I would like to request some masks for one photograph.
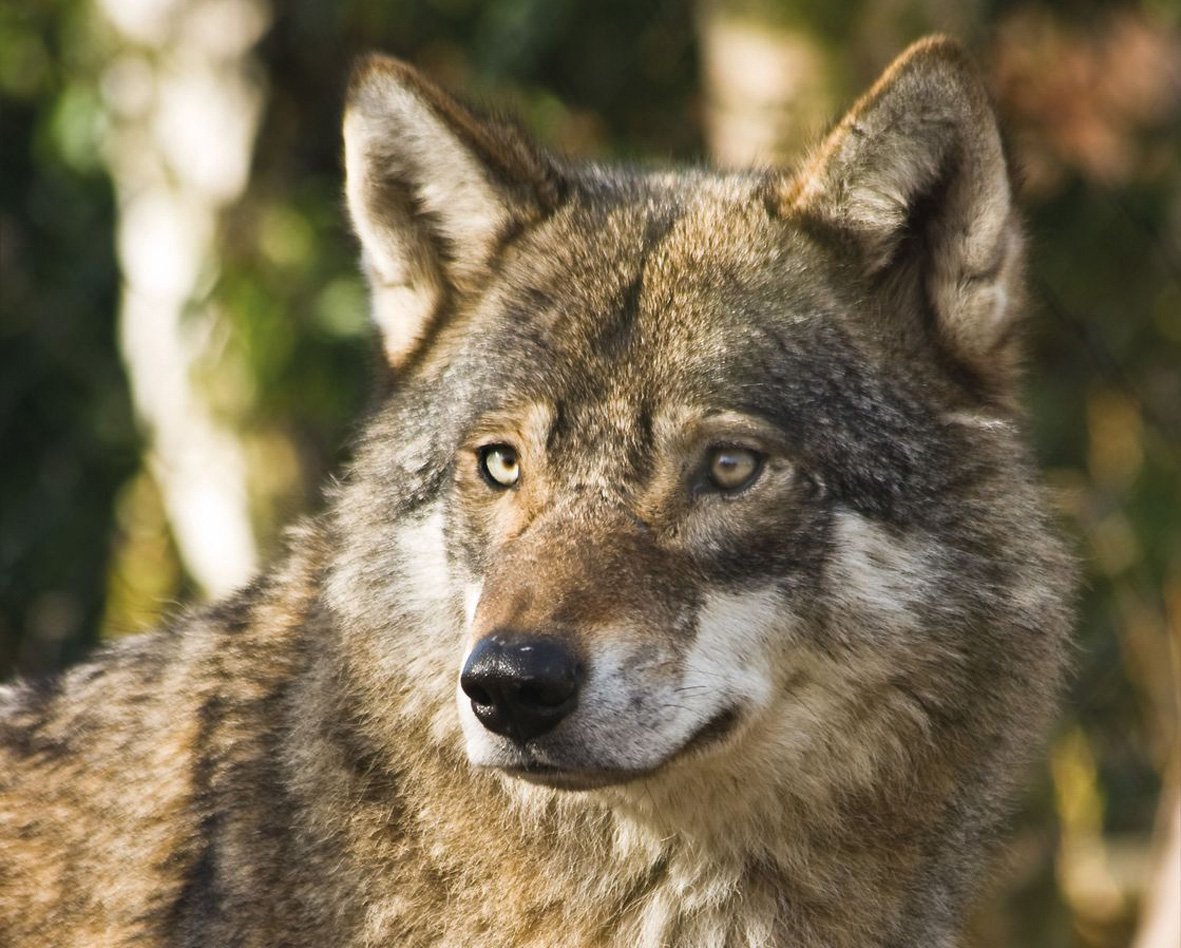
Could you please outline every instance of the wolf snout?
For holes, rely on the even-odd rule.
[[[478,642],[467,659],[460,680],[461,689],[471,700],[473,712],[486,729],[523,744],[551,730],[574,710],[584,675],[584,667],[578,656],[563,643],[553,637],[497,631]]]

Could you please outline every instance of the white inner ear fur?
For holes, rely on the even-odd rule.
[[[964,228],[960,238],[953,237],[961,246],[944,248],[942,254],[936,256],[928,287],[928,292],[941,319],[945,335],[955,350],[973,359],[983,358],[1004,338],[1015,313],[1009,288],[1019,286],[1022,255],[1022,238],[1014,222],[1008,199],[1008,181],[1003,180],[1004,199],[998,194],[988,202],[990,206],[978,211],[966,210],[965,217],[975,216],[975,224]]]
[[[951,177],[931,220],[927,246],[929,261],[927,292],[935,308],[945,342],[965,360],[985,368],[994,349],[1008,339],[1016,301],[1010,298],[1020,282],[1022,242],[1013,211],[1011,188],[998,126],[980,81],[957,48],[943,40],[922,45],[888,71],[877,87],[850,112],[818,154],[809,177],[799,187],[795,203],[857,237],[871,273],[887,265],[903,237],[911,209],[950,169]]]
[[[1013,221],[1010,187],[997,129],[989,117],[987,124],[967,132],[955,132],[950,146],[944,129],[933,142],[922,138],[923,124],[908,129],[891,124],[872,132],[877,140],[858,139],[860,150],[881,149],[876,161],[872,161],[844,200],[848,221],[863,234],[872,270],[887,264],[902,236],[911,204],[939,175],[937,163],[946,148],[962,149],[958,170],[930,234],[930,268],[927,289],[946,338],[955,350],[970,359],[982,358],[1004,336],[1011,316],[1007,286],[1016,281],[1022,247],[1020,235]],[[912,134],[910,141],[898,140]]]
[[[435,239],[441,239],[452,253],[454,270],[461,276],[481,266],[495,237],[508,221],[508,210],[482,168],[479,160],[427,103],[391,75],[377,72],[366,78],[364,86],[354,94],[344,120],[346,192],[351,219],[363,247],[364,267],[371,282],[373,317],[383,335],[386,353],[395,364],[418,345],[438,304],[442,293],[439,251],[424,221],[436,228]]]

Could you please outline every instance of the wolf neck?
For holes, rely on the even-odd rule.
[[[450,906],[469,904],[454,916],[472,923],[469,932],[454,932],[455,944],[596,946],[607,948],[785,945],[801,948],[886,944],[882,934],[896,929],[913,869],[911,857],[901,852],[879,853],[873,840],[847,838],[858,830],[837,830],[822,817],[783,803],[773,811],[769,800],[729,806],[721,795],[702,800],[699,787],[683,786],[684,797],[638,786],[610,793],[580,794],[543,790],[471,770],[460,757],[443,756],[424,769],[421,757],[404,787],[409,810],[423,810],[415,828],[424,834],[417,845],[430,853],[431,871],[452,881],[440,896]],[[711,824],[684,817],[691,803],[693,812],[714,814]]]

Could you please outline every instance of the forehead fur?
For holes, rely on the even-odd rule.
[[[555,395],[565,388],[590,396],[588,369],[603,367],[595,382],[639,396],[641,386],[654,393],[711,401],[710,369],[757,342],[758,327],[834,309],[819,269],[809,262],[807,241],[773,216],[760,196],[765,181],[759,176],[727,177],[703,175],[630,177],[595,171],[553,217],[522,234],[494,266],[487,291],[477,306],[473,324],[465,325],[456,337],[476,362],[495,352],[498,366],[522,357],[526,384],[543,381],[536,368],[544,363],[547,394]],[[440,354],[446,361],[457,355],[453,348]]]

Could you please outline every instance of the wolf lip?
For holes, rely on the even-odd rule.
[[[732,732],[737,725],[740,717],[739,710],[732,706],[722,710],[709,719],[676,751],[667,760],[676,759],[710,744],[722,741]]]
[[[534,760],[499,768],[508,775],[532,783],[565,790],[587,790],[627,783],[650,776],[666,765],[706,746],[721,741],[731,733],[739,721],[740,713],[737,708],[729,707],[714,715],[699,728],[679,747],[654,767],[634,769],[582,769],[575,767],[566,767]]]

